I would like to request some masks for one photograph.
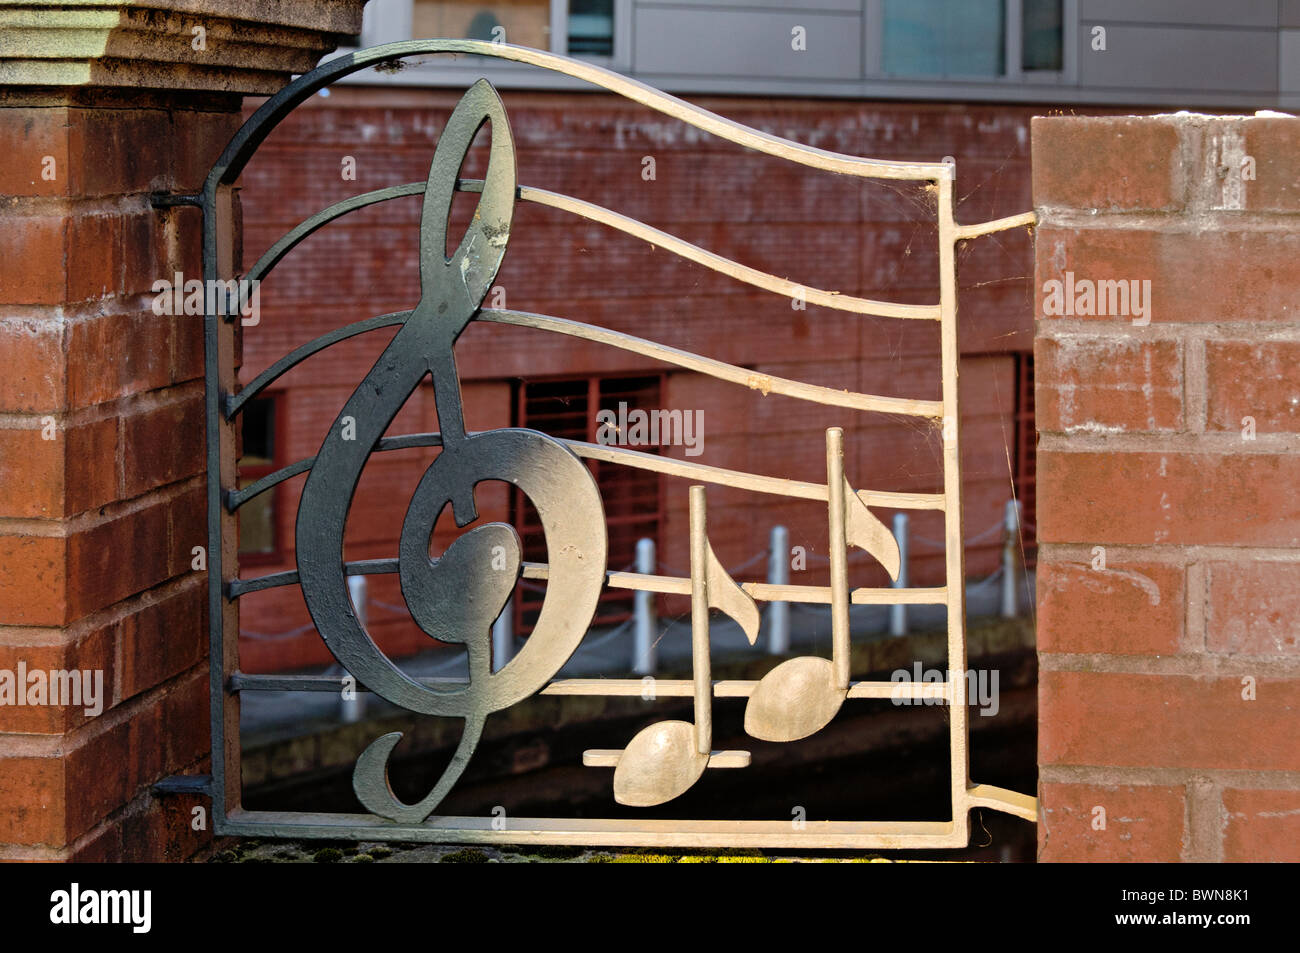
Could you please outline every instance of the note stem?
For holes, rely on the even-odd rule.
[[[694,691],[694,718],[696,747],[699,753],[709,755],[712,748],[712,693],[709,639],[709,596],[707,582],[709,545],[706,528],[706,507],[705,486],[695,485],[689,488],[689,509],[692,647]]]
[[[836,688],[847,692],[850,682],[850,665],[849,590],[847,576],[847,543],[845,509],[845,493],[846,483],[843,470],[843,432],[839,427],[826,430],[828,498],[830,549],[829,555],[830,565],[832,638],[832,659]]]

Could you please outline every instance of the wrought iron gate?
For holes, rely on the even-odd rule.
[[[736,263],[608,209],[517,183],[508,118],[494,89],[482,79],[461,98],[438,141],[427,180],[357,195],[311,216],[276,242],[242,278],[261,281],[302,239],[340,216],[379,202],[421,195],[420,301],[413,309],[341,326],[282,357],[236,394],[233,355],[242,284],[217,308],[209,301],[205,322],[213,774],[210,786],[217,834],[481,843],[848,848],[958,847],[968,843],[970,809],[983,806],[1034,820],[1035,798],[969,780],[966,682],[962,677],[924,684],[853,680],[849,664],[849,605],[941,604],[947,607],[947,669],[965,673],[966,651],[957,380],[956,243],[1034,222],[1032,213],[968,226],[954,222],[954,172],[949,164],[875,161],[811,148],[743,126],[600,67],[536,50],[478,41],[429,40],[395,43],[345,56],[302,76],[261,106],[229,144],[198,195],[171,199],[203,208],[205,280],[230,280],[232,275],[232,188],[243,167],[277,124],[311,95],[347,74],[419,54],[462,53],[504,58],[577,77],[736,144],[819,171],[928,184],[937,200],[940,276],[937,304],[892,304],[811,288]],[[583,640],[603,586],[691,596],[693,679],[657,682],[657,696],[694,698],[693,721],[658,721],[619,747],[585,752],[584,765],[612,769],[616,800],[633,808],[665,803],[691,787],[708,769],[746,766],[749,752],[712,750],[712,703],[716,697],[746,698],[745,730],[756,739],[791,743],[817,732],[853,699],[944,697],[948,703],[951,820],[898,822],[572,819],[439,816],[435,811],[468,762],[487,716],[534,694],[635,696],[642,693],[641,679],[558,679],[555,674]],[[867,413],[916,417],[941,429],[944,491],[931,494],[853,488],[843,474],[843,432],[826,430],[826,483],[811,483],[730,470],[516,428],[466,433],[452,346],[472,319],[583,338],[768,394]],[[771,293],[861,315],[940,323],[942,400],[935,401],[847,392],[751,371],[618,332],[552,316],[481,308],[508,246],[515,201],[533,202],[592,220]],[[238,698],[242,690],[339,692],[338,678],[255,675],[239,672],[237,602],[247,592],[299,585],[322,640],[360,684],[406,711],[465,720],[461,744],[436,786],[418,804],[403,804],[387,785],[387,761],[401,735],[375,738],[354,765],[353,788],[369,814],[296,814],[244,810],[240,805]],[[380,328],[398,328],[395,337],[349,399],[315,455],[238,487],[233,424],[251,399],[287,371],[339,341]],[[706,509],[709,484],[827,504],[831,586],[737,584],[722,568],[709,544]],[[674,577],[609,571],[602,501],[583,458],[653,471],[690,480],[690,576]],[[828,604],[832,617],[833,657],[799,657],[780,664],[758,681],[712,681],[708,610],[721,609],[755,639],[759,625],[758,601]],[[361,471],[371,453],[418,446],[441,446],[408,505],[396,558],[344,562],[342,532]],[[457,681],[410,678],[379,649],[352,611],[347,575],[397,573],[412,617],[431,637],[466,646],[471,678]],[[933,588],[850,588],[847,547],[859,547],[897,577],[898,545],[870,507],[942,511],[945,523],[946,585]],[[298,570],[239,579],[235,514],[247,501],[304,471],[308,474],[296,520]],[[523,562],[518,537],[510,526],[489,523],[464,534],[436,561],[427,554],[433,523],[448,504],[461,527],[476,519],[473,485],[485,479],[509,481],[530,499],[546,532],[547,563]],[[548,581],[533,633],[518,656],[492,672],[488,628],[520,578]],[[432,376],[440,432],[384,437],[390,422],[419,382]],[[455,252],[445,257],[448,211],[456,190],[481,194],[476,214]],[[483,181],[457,179],[462,159],[484,123],[492,124],[490,163]]]

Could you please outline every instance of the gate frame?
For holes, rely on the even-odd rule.
[[[789,821],[567,819],[510,817],[501,831],[498,818],[434,816],[416,825],[363,814],[245,811],[241,806],[238,692],[243,689],[339,691],[339,680],[301,676],[254,676],[238,671],[238,614],[235,600],[244,592],[268,587],[226,577],[226,567],[238,567],[235,500],[250,495],[237,490],[234,421],[248,389],[235,393],[234,339],[239,307],[214,308],[209,295],[205,315],[206,434],[208,485],[208,592],[212,775],[206,786],[213,800],[214,833],[220,836],[263,836],[477,844],[532,844],[614,846],[885,849],[967,847],[970,810],[981,806],[1036,821],[1036,798],[969,780],[966,678],[925,687],[929,698],[940,688],[949,705],[950,821],[807,821],[799,830]],[[208,175],[201,194],[154,197],[157,206],[189,205],[202,209],[204,284],[234,278],[234,183],[248,161],[277,124],[311,95],[352,72],[413,56],[442,53],[484,55],[525,63],[581,79],[745,147],[820,170],[861,177],[925,182],[936,191],[939,252],[939,301],[936,307],[871,302],[805,288],[703,252],[707,266],[784,295],[794,287],[814,303],[886,317],[939,319],[941,327],[942,402],[925,412],[889,410],[894,405],[928,403],[857,395],[867,402],[859,409],[907,412],[939,419],[942,425],[944,490],[940,504],[913,507],[944,509],[947,627],[947,672],[966,673],[964,548],[962,538],[959,442],[956,242],[1036,223],[1032,212],[972,225],[958,225],[954,218],[955,168],[949,163],[885,162],[829,152],[761,133],[593,64],[533,49],[473,40],[413,40],[386,44],[339,57],[303,75],[266,101],[236,134]],[[683,242],[600,208],[570,199],[544,202],[646,237],[684,257]],[[287,243],[278,242],[248,274],[264,274],[301,239],[336,216],[368,203],[362,196],[338,204],[344,207]],[[845,697],[897,698],[897,682],[854,682]],[[871,604],[924,600],[908,593],[937,593],[941,590],[866,590]],[[921,495],[858,492],[875,505],[901,505],[899,499]],[[848,593],[842,560],[830,587]],[[397,186],[377,201],[416,193],[408,186]],[[171,778],[161,789],[193,788]],[[854,300],[871,307],[843,307]]]

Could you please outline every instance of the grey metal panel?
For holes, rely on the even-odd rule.
[[[1081,22],[1122,22],[1183,25],[1221,25],[1233,27],[1250,27],[1255,26],[1274,27],[1278,25],[1278,0],[1178,0],[1079,0],[1079,16]]]
[[[863,0],[636,0],[637,7],[669,7],[699,9],[722,8],[774,9],[803,14],[822,11],[852,12],[857,13],[861,11]]]
[[[818,14],[788,10],[783,12],[639,6],[635,12],[634,33],[635,62],[638,73],[751,77],[760,84],[776,78],[858,79],[862,69],[861,16],[854,14]],[[791,47],[792,28],[797,25],[807,30],[807,50],[795,51]]]
[[[1091,50],[1091,27],[1081,26],[1078,42],[1079,84],[1084,87],[1258,92],[1276,92],[1278,80],[1278,38],[1276,30],[1236,30],[1115,25],[1106,29],[1107,50]]]
[[[1038,103],[1046,106],[1069,105],[1240,109],[1277,108],[1277,94],[1225,89],[1187,90],[1080,87],[1072,84],[887,80],[773,78],[764,80],[716,75],[653,74],[639,69],[632,74],[637,79],[659,89],[679,95],[726,95],[784,97],[814,97],[933,101],[947,103],[976,102]],[[414,66],[395,74],[377,74],[344,78],[341,84],[361,86],[426,87],[464,88],[485,75],[498,89],[594,92],[593,86],[579,80],[532,70],[447,65],[438,67]],[[1281,108],[1294,108],[1300,94],[1293,94]]]
[[[1280,75],[1279,84],[1281,93],[1300,94],[1300,29],[1280,31]]]
[[[1281,3],[1278,24],[1283,27],[1300,27],[1300,0],[1281,0]]]

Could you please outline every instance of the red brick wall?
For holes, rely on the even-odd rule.
[[[1300,388],[1293,369],[1300,342],[1300,180],[1296,163],[1300,122],[1291,118],[1216,118],[1187,116],[1033,120],[1033,199],[1041,220],[1036,235],[1038,470],[1041,860],[1300,860],[1300,503]],[[1150,281],[1150,320],[1123,315],[1049,315],[1050,281],[1065,282],[1067,271],[1079,280]]]
[[[937,262],[932,201],[924,190],[819,173],[744,151],[638,106],[604,95],[506,92],[521,182],[603,204],[739,261],[810,285],[890,300],[937,301]],[[595,224],[526,204],[519,207],[500,280],[508,307],[590,321],[765,372],[841,388],[930,399],[939,398],[937,327],[865,317],[809,306],[806,311]],[[352,89],[311,101],[272,135],[242,177],[247,263],[306,215],[349,194],[426,178],[434,144],[459,92]],[[701,104],[741,122],[826,149],[891,159],[958,160],[958,219],[971,223],[1028,209],[1028,108],[708,98]],[[928,428],[874,416],[826,411],[684,373],[668,374],[663,407],[704,410],[706,452],[695,460],[724,467],[823,481],[825,427],[846,427],[849,477],[859,487],[934,492],[942,474],[936,437]],[[292,347],[336,325],[413,305],[419,295],[415,259],[418,200],[407,198],[349,216],[301,245],[262,286],[262,323],[244,331],[245,380]],[[1023,230],[967,243],[960,254],[966,527],[970,536],[997,522],[1011,493],[1008,452],[1014,457],[1014,357],[1030,350],[1029,238]],[[536,332],[480,324],[464,334],[457,355],[472,429],[510,425],[510,379],[563,375],[659,373],[665,366],[623,352]],[[711,489],[710,536],[724,564],[737,565],[766,547],[771,524],[789,524],[792,542],[813,554],[801,581],[814,583],[824,574],[825,507]],[[347,397],[389,337],[385,332],[339,346],[283,380],[288,410],[287,460],[311,456]],[[391,557],[409,493],[430,459],[428,452],[406,451],[371,458],[351,521],[349,558]],[[310,622],[299,594],[281,589],[246,596],[240,604],[243,631],[274,636]],[[250,672],[329,661],[317,636],[309,631],[290,639],[245,638],[240,663]],[[686,566],[686,484],[668,479],[660,558],[668,567]],[[371,628],[390,652],[411,651],[428,641],[398,614],[376,609]],[[292,519],[303,477],[287,485],[280,508],[285,560],[248,573],[292,568]],[[393,432],[437,429],[431,393],[422,392],[394,425]],[[942,581],[942,553],[914,545],[913,585]],[[996,568],[1000,541],[995,537],[968,550],[968,569],[977,577]],[[395,578],[371,577],[372,598],[401,605]],[[939,513],[913,515],[913,533],[942,539]],[[356,181],[341,178],[343,157],[356,159]],[[655,181],[642,179],[644,156],[655,158]],[[859,586],[884,582],[864,567]],[[484,506],[485,518],[505,517],[503,494],[498,511]],[[467,173],[482,175],[481,157],[474,156]]]
[[[0,859],[181,859],[203,847],[209,835],[191,828],[193,797],[154,798],[148,786],[170,773],[206,771],[208,748],[205,573],[191,570],[191,547],[206,544],[202,407],[202,318],[157,316],[149,310],[152,282],[177,270],[199,276],[197,212],[158,213],[149,204],[150,191],[195,190],[240,119],[227,100],[204,104],[158,101],[141,95],[135,108],[12,107],[0,109],[0,138],[7,146],[0,173],[0,362],[0,669],[86,669],[103,671],[104,712],[88,718],[81,708],[0,706]]]

